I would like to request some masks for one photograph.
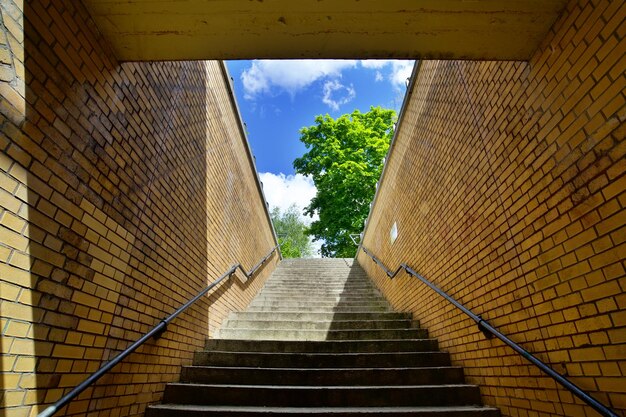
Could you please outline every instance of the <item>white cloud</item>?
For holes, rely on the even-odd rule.
[[[301,174],[290,175],[286,175],[282,173],[276,174],[268,172],[258,174],[263,185],[263,190],[266,198],[271,208],[278,207],[281,211],[285,211],[294,203],[301,212],[307,206],[315,195],[317,191],[312,179]],[[302,217],[309,225],[313,219],[303,216]]]
[[[241,77],[244,87],[245,99],[253,99],[258,95],[271,93],[273,88],[281,90],[293,95],[307,87],[317,80],[328,77],[335,78],[341,77],[341,72],[345,69],[357,67],[357,61],[351,60],[255,60],[251,67],[243,71]]]
[[[390,81],[395,85],[399,87],[406,85],[407,80],[411,75],[415,61],[396,60],[392,62],[392,68],[390,76]]]
[[[373,69],[380,69],[393,62],[393,60],[377,59],[371,59],[369,60],[361,60],[360,63],[364,68]]]
[[[325,83],[323,89],[323,97],[322,101],[335,111],[339,110],[340,106],[346,104],[352,100],[356,95],[355,91],[352,85],[348,86],[343,85],[337,80],[330,80]]]
[[[311,178],[300,174],[288,175],[281,173],[277,175],[269,172],[259,173],[260,180],[263,184],[264,193],[271,209],[274,207],[279,207],[282,213],[295,203],[301,213],[305,207],[309,205],[311,200],[315,195],[317,191],[315,186]],[[320,257],[322,241],[312,242],[314,256]],[[317,220],[318,216],[310,217],[301,215],[301,218],[308,226],[313,220]]]
[[[356,95],[354,87],[345,85],[340,82],[344,70],[360,67],[373,72],[375,82],[388,81],[398,93],[404,93],[407,79],[411,74],[415,61],[409,60],[382,60],[257,60],[252,62],[251,66],[242,72],[241,77],[244,89],[244,98],[255,103],[264,103],[256,99],[263,95],[275,95],[285,92],[293,97],[298,93],[304,91],[317,81],[322,81],[321,100],[336,112],[343,105],[351,101]],[[262,106],[255,110],[263,114],[266,110]]]
[[[383,70],[387,70],[385,72],[389,81],[396,87],[400,89],[406,85],[406,80],[410,77],[415,61],[411,60],[361,60],[360,64],[363,68],[377,70],[375,76],[376,81],[383,81]]]

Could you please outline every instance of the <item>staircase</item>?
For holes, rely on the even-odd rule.
[[[449,355],[438,350],[437,341],[429,338],[408,313],[393,312],[387,302],[373,286],[361,268],[350,259],[283,260],[246,311],[231,314],[222,327],[217,338],[207,341],[205,350],[196,353],[192,366],[182,368],[181,382],[167,385],[162,404],[149,407],[146,417],[237,416],[350,416],[373,415],[381,416],[496,417],[500,415],[498,409],[481,406],[479,387],[465,384],[462,369],[450,365]]]

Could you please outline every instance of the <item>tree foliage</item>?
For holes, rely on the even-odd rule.
[[[305,210],[305,214],[312,216],[316,214],[320,217],[310,225],[309,233],[316,240],[323,240],[322,255],[332,257],[353,257],[357,249],[348,235],[361,233],[375,190],[375,185],[381,175],[383,160],[389,147],[396,115],[394,111],[371,106],[369,113],[362,113],[357,110],[350,114],[343,115],[335,120],[328,115],[315,117],[315,125],[302,128],[300,139],[309,151],[294,161],[294,167],[297,173],[311,176],[317,188],[317,193]]]
[[[278,238],[279,244],[281,244],[281,251],[284,258],[299,258],[312,256],[313,251],[311,242],[307,233],[308,228],[300,216],[298,208],[292,204],[283,214],[278,207],[274,207],[270,213]]]

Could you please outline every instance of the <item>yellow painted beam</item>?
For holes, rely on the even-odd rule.
[[[432,58],[521,60],[529,59],[566,4],[568,0],[133,0],[84,0],[99,28],[111,44],[118,58],[123,61],[154,60],[285,58]]]

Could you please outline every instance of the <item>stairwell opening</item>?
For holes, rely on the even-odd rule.
[[[119,63],[81,1],[28,2],[2,1],[2,43],[0,47],[2,180],[0,221],[2,266],[2,346],[3,362],[1,414],[28,415],[85,376],[209,279],[227,268],[232,258],[251,264],[273,242],[263,206],[224,204],[223,191],[237,189],[232,200],[249,202],[258,193],[247,162],[231,157],[237,123],[230,107],[192,117],[193,109],[231,102],[217,68],[195,86],[186,73],[206,74],[200,63]],[[428,62],[407,121],[430,120],[426,124],[412,123],[389,172],[392,179],[379,187],[384,203],[373,216],[369,236],[386,238],[391,222],[384,216],[391,211],[404,227],[392,251],[384,246],[377,248],[387,264],[409,260],[460,297],[479,292],[469,303],[483,310],[549,362],[554,363],[623,414],[623,386],[624,200],[623,139],[624,103],[623,4],[619,2],[570,2],[528,62]],[[498,405],[505,415],[531,414],[581,416],[589,414],[585,406],[480,335],[473,327],[438,304],[404,278],[390,283],[366,261],[360,263],[394,305],[414,311],[467,371],[470,381],[480,383],[486,403]],[[178,377],[174,367],[192,360],[187,345],[202,346],[204,335],[218,329],[212,319],[245,307],[268,275],[245,286],[231,285],[207,318],[208,305],[193,311],[172,337],[156,342],[65,411],[70,414],[141,415],[146,404],[154,401],[166,382]],[[195,128],[216,143],[188,140]],[[433,138],[449,137],[464,150]],[[456,178],[441,174],[461,165],[468,170],[454,170]],[[427,177],[435,193],[416,180]],[[241,209],[227,219],[224,208]],[[220,232],[234,228],[227,240]],[[462,199],[432,197],[455,194]],[[348,294],[338,304],[350,305]],[[426,219],[412,229],[415,218]]]

